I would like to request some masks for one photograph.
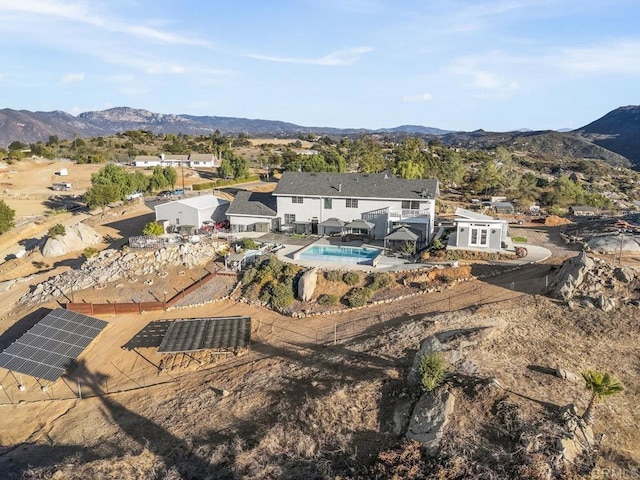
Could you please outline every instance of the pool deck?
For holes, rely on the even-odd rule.
[[[388,257],[382,254],[377,257],[378,259],[376,266],[326,261],[310,260],[294,260],[294,254],[301,249],[311,245],[324,245],[350,247],[358,247],[382,250],[382,246],[374,244],[367,243],[360,241],[344,242],[338,237],[319,237],[303,246],[299,245],[288,245],[283,242],[285,247],[277,252],[278,257],[285,262],[293,263],[307,267],[316,267],[324,269],[337,269],[367,271],[367,272],[405,270],[425,268],[426,264],[409,263],[404,259],[393,257]]]

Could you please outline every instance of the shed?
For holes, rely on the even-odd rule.
[[[229,220],[231,232],[237,232],[254,231],[267,233],[279,229],[279,221],[276,210],[276,199],[270,193],[246,191],[240,190],[237,193],[227,211],[226,215]]]
[[[575,216],[593,216],[597,215],[597,211],[594,207],[588,206],[569,206],[569,214]]]
[[[201,228],[205,222],[218,222],[226,219],[226,213],[230,203],[228,200],[210,194],[163,203],[155,206],[156,221],[170,225],[174,229],[178,229],[182,226],[186,225],[193,226],[197,229]]]
[[[453,222],[456,226],[456,232],[450,236],[448,246],[460,249],[465,249],[469,248],[474,249],[478,248],[496,250],[500,250],[503,243],[508,239],[508,224],[506,220],[496,219],[492,217],[475,212],[460,208],[457,208],[455,212],[456,217]]]

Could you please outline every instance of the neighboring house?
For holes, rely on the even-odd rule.
[[[504,242],[506,242],[508,237],[508,224],[506,220],[502,220],[461,208],[457,208],[455,212],[456,217],[454,220],[456,231],[449,237],[448,246],[459,249],[479,249],[500,250]]]
[[[230,204],[228,200],[209,194],[160,204],[155,206],[156,221],[165,225],[165,229],[170,225],[174,231],[183,228],[191,227],[196,230],[201,228],[205,222],[218,222],[226,219],[225,215]]]
[[[496,213],[501,214],[514,214],[515,210],[514,206],[509,202],[503,201],[492,201],[489,206],[494,209]]]
[[[248,231],[265,232],[265,233],[279,229],[279,221],[276,210],[276,198],[269,193],[255,192],[239,190],[225,214],[229,220],[231,233]]]
[[[381,240],[391,231],[398,226],[407,225],[420,233],[420,243],[429,243],[433,231],[435,212],[435,200],[439,192],[438,181],[434,179],[420,180],[400,179],[388,174],[379,174],[320,172],[284,172],[273,194],[277,199],[277,214],[281,222],[280,230],[311,234],[322,234],[325,230],[324,226],[329,219],[334,223],[344,222],[344,234],[355,233],[350,231],[349,225],[356,220],[363,220],[367,223],[357,224],[359,233],[369,224],[368,238]]]
[[[164,154],[158,156],[140,155],[134,158],[133,166],[151,168],[157,166],[168,167],[166,166],[180,167],[185,166],[191,168],[213,168],[219,166],[219,162],[214,154],[194,154],[184,155]]]
[[[599,213],[597,211],[594,207],[588,206],[569,206],[569,214],[573,216],[595,216]]]

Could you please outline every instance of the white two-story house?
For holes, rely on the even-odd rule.
[[[439,192],[438,181],[434,179],[408,180],[397,178],[389,174],[284,172],[273,194],[277,200],[277,215],[280,220],[280,229],[309,234],[324,234],[323,225],[341,228],[341,224],[348,229],[350,224],[358,226],[357,231],[368,226],[371,239],[382,239],[397,226],[406,225],[419,232],[421,244],[430,242],[434,227],[435,207],[435,199]]]

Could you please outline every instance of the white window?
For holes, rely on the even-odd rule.
[[[292,197],[292,203],[297,204],[302,204],[303,202],[303,197],[299,196],[296,196]]]
[[[358,199],[346,199],[346,205],[345,203],[346,208],[358,208]]]
[[[284,223],[289,225],[294,223],[296,219],[296,215],[294,214],[285,214],[284,217]]]
[[[325,198],[324,201],[324,208],[327,209],[332,209],[332,199],[330,198]]]

